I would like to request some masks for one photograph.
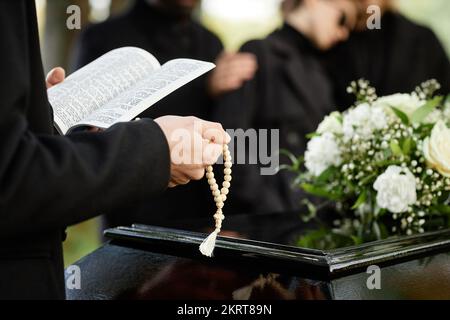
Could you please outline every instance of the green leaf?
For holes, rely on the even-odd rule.
[[[357,209],[362,205],[364,204],[367,198],[367,190],[364,190],[359,196],[355,203],[351,208],[352,210],[356,210]]]
[[[330,177],[331,177],[335,174],[338,169],[336,167],[332,166],[321,173],[317,179],[318,184],[319,183],[323,183],[328,181]]]
[[[317,210],[318,210],[315,204],[310,201],[310,200],[306,198],[301,201],[302,206],[303,205],[305,205],[308,210],[308,214],[301,214],[301,217],[302,221],[306,223],[310,221],[315,218],[317,214]]]
[[[330,231],[324,228],[319,228],[321,229],[305,232],[307,233],[302,236],[301,236],[297,243],[297,246],[307,248],[317,248],[316,243],[321,240],[323,240]]]
[[[377,240],[378,240],[382,239],[380,226],[379,225],[377,221],[374,221],[372,227],[372,229],[375,235]]]
[[[389,237],[389,233],[388,229],[384,223],[382,222],[378,222],[379,227],[380,229],[381,235],[381,239],[385,239]]]
[[[363,243],[363,239],[362,238],[355,235],[350,235],[350,236],[354,243],[354,245],[359,245]]]
[[[379,175],[377,173],[373,173],[369,175],[364,178],[360,181],[361,185],[364,185],[370,182]]]
[[[288,157],[292,163],[293,164],[297,163],[298,161],[297,157],[289,151],[285,149],[280,149],[279,152],[280,155],[284,155]]]
[[[391,106],[391,108],[404,125],[409,125],[410,123],[409,117],[404,112],[399,109],[395,107]]]
[[[296,156],[289,151],[284,149],[279,150],[279,155],[282,155],[287,156],[292,164],[290,165],[282,165],[280,166],[280,170],[287,170],[289,171],[296,172],[300,171],[301,167],[302,164],[304,159],[303,156],[297,158]]]
[[[413,139],[409,137],[410,138],[405,139],[405,140],[402,145],[402,150],[404,155],[410,155],[415,147],[415,144]]]
[[[292,171],[296,172],[295,171],[292,165],[289,165],[283,164],[278,167],[279,171]]]
[[[450,105],[450,94],[448,94],[445,100],[444,105],[445,106]]]
[[[309,193],[316,196],[326,198],[332,200],[339,200],[341,196],[340,194],[329,191],[324,187],[314,186],[316,185],[306,183],[302,183],[304,184],[301,184],[301,188],[308,193]]]
[[[417,109],[411,116],[411,122],[414,123],[419,123],[423,121],[437,106],[439,106],[443,99],[443,97],[441,96],[436,96],[436,97],[431,100],[430,100],[424,105]]]
[[[306,135],[307,140],[308,139],[311,139],[315,137],[320,136],[320,134],[316,132],[312,132],[314,133],[310,133]]]
[[[402,156],[403,154],[403,152],[398,143],[394,140],[393,139],[390,143],[390,147],[392,152],[394,156]]]
[[[432,207],[432,211],[439,214],[443,214],[450,215],[450,205],[436,205]]]

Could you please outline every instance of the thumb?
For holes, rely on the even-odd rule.
[[[65,79],[65,71],[64,69],[60,67],[55,67],[57,68],[53,68],[48,74],[46,80],[47,84],[47,88],[51,88],[51,87],[60,83]]]

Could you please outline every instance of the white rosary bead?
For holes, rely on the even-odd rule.
[[[222,222],[225,218],[225,216],[221,213],[217,213],[213,216],[215,220],[222,220]]]
[[[215,203],[217,208],[216,212],[213,216],[215,220],[215,229],[202,243],[199,248],[201,253],[206,256],[211,257],[213,252],[217,236],[220,232],[222,227],[222,221],[226,218],[223,214],[222,208],[224,207],[224,203],[227,199],[227,196],[229,192],[231,177],[231,170],[232,164],[231,157],[228,146],[224,144],[223,148],[224,170],[224,180],[222,184],[223,187],[220,190],[215,177],[214,179],[213,167],[209,165],[206,169],[206,177],[214,198]]]

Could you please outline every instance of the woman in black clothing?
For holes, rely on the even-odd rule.
[[[348,108],[354,98],[346,93],[346,88],[351,81],[361,78],[368,79],[376,89],[379,96],[397,93],[408,93],[413,91],[418,84],[430,79],[436,79],[441,84],[443,93],[448,93],[450,89],[450,63],[446,53],[436,36],[432,31],[409,20],[396,11],[391,0],[359,0],[361,12],[357,30],[351,34],[347,41],[337,46],[332,50],[327,58],[327,66],[334,85],[334,95],[337,105],[341,110]],[[382,15],[380,29],[368,29],[366,21],[368,17],[366,13],[369,5],[378,5]]]
[[[257,57],[258,70],[254,78],[238,90],[225,97],[220,107],[216,109],[215,119],[220,119],[226,129],[280,129],[280,149],[286,149],[298,155],[303,154],[306,146],[306,135],[314,131],[325,115],[333,110],[334,106],[331,86],[321,62],[322,52],[329,49],[338,42],[346,39],[356,18],[356,11],[351,1],[306,0],[300,1],[291,0],[283,2],[283,9],[285,21],[282,27],[263,40],[250,41],[241,48],[242,52],[252,53]],[[262,166],[248,164],[244,165],[238,164],[234,167],[233,190],[227,203],[227,213],[253,213],[287,211],[299,208],[301,195],[295,194],[291,187],[293,177],[284,171],[274,175],[262,176],[260,170]],[[274,154],[280,150],[271,150]],[[249,157],[257,158],[256,154]]]

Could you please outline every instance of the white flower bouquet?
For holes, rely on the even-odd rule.
[[[335,206],[339,215],[333,226],[327,229],[324,228],[300,239],[300,245],[326,247],[340,246],[335,241],[337,236],[341,245],[355,244],[387,237],[391,235],[420,233],[449,226],[450,208],[450,94],[447,99],[434,93],[441,88],[435,80],[428,81],[419,86],[413,94],[399,94],[378,98],[374,89],[364,80],[352,82],[348,89],[348,93],[354,93],[357,98],[355,105],[343,113],[334,112],[325,118],[315,133],[311,134],[304,157],[292,159],[293,164],[287,168],[298,174],[295,184],[310,194],[326,199]],[[317,207],[310,201],[306,201],[311,212],[316,213]],[[321,240],[319,246],[316,240]]]

